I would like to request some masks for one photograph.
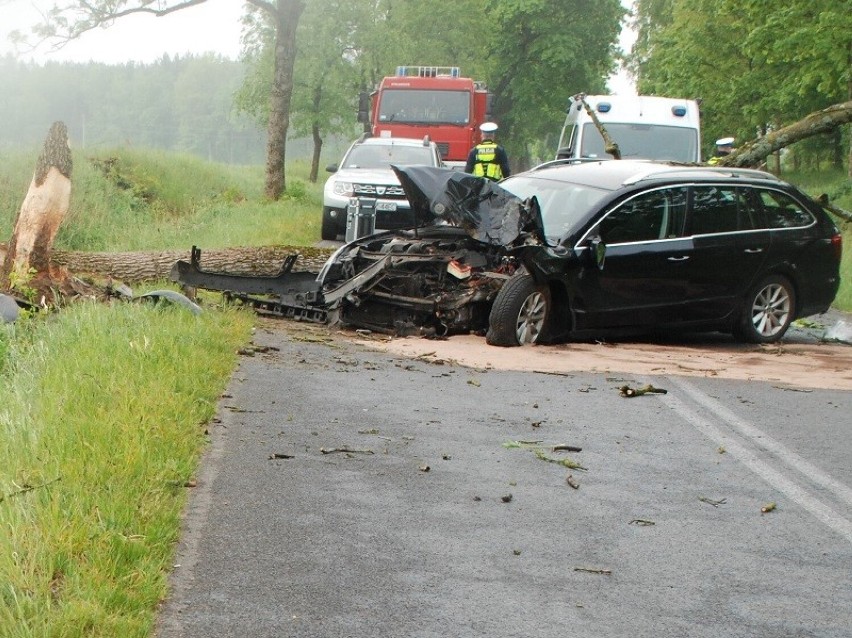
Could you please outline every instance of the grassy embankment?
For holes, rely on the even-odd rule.
[[[153,308],[136,304],[84,305],[0,328],[0,635],[21,638],[37,636],[149,636],[157,603],[166,594],[166,581],[179,531],[179,516],[204,443],[204,423],[213,415],[218,397],[235,365],[235,349],[249,339],[252,314],[213,308],[197,317],[178,307]],[[76,154],[72,210],[57,239],[57,248],[68,250],[114,251],[208,248],[243,245],[311,245],[319,238],[321,185],[307,185],[305,167],[295,166],[289,173],[290,195],[275,203],[264,201],[262,167],[228,168],[185,157],[148,152],[98,153],[99,159],[121,158],[107,170]],[[7,238],[31,177],[37,152],[0,157],[0,239]],[[852,188],[842,175],[791,178],[813,194],[828,192],[839,207],[852,210]],[[845,224],[844,283],[836,306],[852,311],[852,224]]]
[[[236,364],[236,349],[249,340],[254,314],[210,306],[198,317],[179,307],[120,303],[109,305],[86,302],[55,313],[0,325],[0,636],[19,638],[50,636],[142,637],[151,635],[157,603],[164,598],[180,525],[180,515],[206,439],[204,426],[214,414],[219,397]],[[313,244],[319,237],[319,187],[306,187],[296,166],[289,196],[276,203],[264,202],[262,167],[229,168],[162,154],[121,152],[121,161],[108,172],[75,155],[71,212],[57,239],[57,248],[69,250],[119,251],[262,244]],[[35,165],[36,153],[2,157],[0,164],[0,239],[8,238]],[[166,282],[153,282],[136,290],[166,287]]]

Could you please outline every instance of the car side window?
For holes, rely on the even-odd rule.
[[[692,235],[722,233],[749,230],[759,227],[759,212],[755,202],[748,189],[733,187],[705,186],[696,186],[693,190],[693,197],[690,218],[690,231]]]
[[[814,217],[789,195],[778,191],[761,189],[758,193],[762,203],[768,227],[777,229],[784,228],[791,228],[807,226],[814,222]]]
[[[654,190],[637,195],[615,208],[602,219],[597,228],[597,233],[605,244],[612,244],[649,241],[682,237],[686,207],[686,188],[668,188]]]

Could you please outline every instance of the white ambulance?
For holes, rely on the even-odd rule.
[[[604,139],[584,105],[584,100],[618,148],[623,159],[632,158],[667,160],[690,163],[701,161],[699,103],[695,100],[650,96],[622,95],[580,95],[572,96],[566,112],[567,116],[561,133],[556,159],[571,158],[612,159],[611,155],[606,152]]]

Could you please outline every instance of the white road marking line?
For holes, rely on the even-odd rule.
[[[829,490],[846,503],[852,506],[852,488],[835,479],[777,441],[758,428],[738,416],[719,402],[713,399],[702,392],[693,384],[683,379],[671,377],[670,381],[688,394],[698,403],[706,407],[758,446],[763,448],[773,454],[792,468],[800,472],[815,483]]]
[[[822,523],[839,534],[852,544],[852,522],[840,515],[785,476],[771,467],[738,441],[720,430],[690,408],[678,398],[670,394],[660,395],[660,400],[667,404],[701,433],[718,444],[724,446],[727,452],[736,458],[773,488],[781,492],[809,512]]]

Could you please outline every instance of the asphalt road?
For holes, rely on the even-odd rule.
[[[821,390],[801,392],[764,383],[707,378],[613,376],[477,370],[375,353],[297,323],[273,322],[256,334],[255,344],[270,350],[244,357],[211,428],[211,446],[192,496],[172,583],[174,593],[161,610],[158,638],[268,637],[652,637],[850,638],[852,621],[852,392]],[[642,387],[649,383],[668,393],[621,398],[620,386]],[[572,470],[551,461],[567,458],[583,466]],[[580,447],[580,452],[553,451],[557,443]]]

